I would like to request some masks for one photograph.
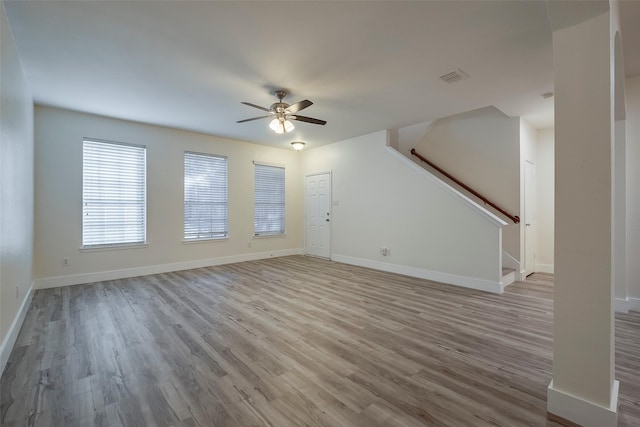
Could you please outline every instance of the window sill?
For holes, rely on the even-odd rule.
[[[149,246],[148,242],[143,243],[129,244],[119,244],[101,245],[97,245],[82,247],[78,248],[80,252],[95,252],[102,251],[119,250],[134,249],[138,249],[145,248]]]
[[[278,238],[278,237],[282,238],[287,236],[287,234],[286,233],[283,233],[279,234],[265,234],[255,235],[252,237],[258,239],[269,238]]]
[[[207,243],[214,242],[227,241],[229,240],[229,236],[225,236],[227,237],[208,238],[194,239],[182,240],[182,244],[188,245],[193,244]]]

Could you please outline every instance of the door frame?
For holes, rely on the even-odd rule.
[[[523,254],[522,258],[523,262],[522,270],[524,271],[524,278],[532,273],[536,272],[536,244],[537,232],[535,224],[536,216],[536,193],[537,189],[536,176],[536,163],[529,160],[525,160],[523,174],[524,178],[523,211],[523,220],[522,225],[524,229],[523,234]],[[533,213],[533,219],[528,218],[527,211],[527,198],[532,196],[532,206],[528,206]],[[526,246],[533,243],[533,254],[530,254]],[[529,242],[527,238],[527,229],[530,228],[531,239],[533,242]],[[527,164],[530,164],[533,176],[527,173]],[[531,256],[533,265],[528,265],[528,257]],[[532,224],[529,226],[526,224]]]
[[[329,257],[325,259],[331,260],[332,252],[332,239],[333,209],[333,179],[332,170],[324,171],[304,175],[304,198],[303,202],[304,206],[304,251],[306,256],[314,256],[307,253],[307,217],[308,219],[307,210],[307,191],[306,182],[307,178],[320,175],[329,175],[330,182],[329,191],[329,205],[330,219],[328,229],[329,236],[328,237]]]

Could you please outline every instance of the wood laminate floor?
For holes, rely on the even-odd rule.
[[[37,291],[0,383],[0,424],[4,426],[362,426],[555,426],[546,417],[546,389],[551,377],[552,321],[552,276],[538,274],[509,286],[501,296],[305,257],[289,257]],[[621,381],[619,425],[640,426],[640,314],[616,315],[617,353],[617,378]]]

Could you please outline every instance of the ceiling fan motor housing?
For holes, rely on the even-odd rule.
[[[276,102],[270,106],[270,111],[274,113],[284,113],[285,111],[289,106],[289,104],[280,102]]]
[[[282,90],[277,90],[275,93],[276,97],[278,97],[279,101],[271,105],[270,110],[272,112],[280,114],[285,112],[286,108],[288,108],[289,104],[284,103],[283,104],[282,99],[286,97],[287,93],[286,91]]]

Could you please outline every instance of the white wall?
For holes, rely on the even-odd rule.
[[[183,131],[46,107],[37,106],[35,112],[35,270],[36,284],[41,287],[87,282],[107,277],[120,277],[206,265],[297,252],[303,247],[302,222],[302,185],[297,152]],[[81,245],[82,150],[83,137],[146,145],[147,150],[147,248],[82,252]],[[183,154],[185,150],[228,156],[229,184],[229,240],[183,244]],[[286,237],[253,238],[253,160],[282,165],[286,167]],[[62,266],[62,257],[69,257],[69,266]]]
[[[536,250],[537,265],[536,270],[540,272],[553,273],[554,269],[554,162],[554,128],[539,130],[537,134],[536,174],[537,178],[537,205],[536,209],[537,219],[537,252]]]
[[[27,303],[32,282],[33,224],[33,105],[31,95],[26,83],[18,54],[5,13],[4,4],[0,3],[1,54],[0,63],[0,199],[0,373],[3,370],[23,318],[21,307]]]
[[[304,175],[331,171],[333,181],[332,259],[393,271],[428,277],[428,273],[439,274],[440,280],[454,283],[455,278],[472,278],[495,283],[500,278],[499,249],[499,227],[493,219],[489,220],[461,198],[454,195],[439,181],[393,149],[386,146],[386,132],[379,132],[302,152],[302,171]],[[389,256],[382,256],[378,250],[382,247],[390,248]]]
[[[631,309],[640,310],[640,262],[637,261],[640,257],[640,75],[626,79],[626,98],[627,104],[626,119],[626,168],[627,178],[626,182],[627,234],[627,275],[628,293]]]
[[[522,216],[520,210],[520,175],[519,118],[509,118],[493,106],[479,109],[435,121],[425,136],[415,147],[418,152],[513,215]],[[503,228],[503,249],[520,262],[520,227],[507,219],[508,225]]]

